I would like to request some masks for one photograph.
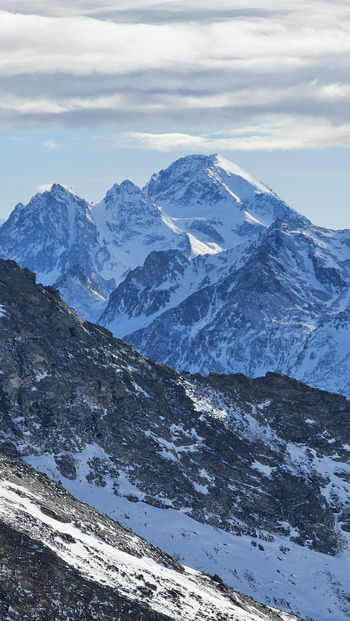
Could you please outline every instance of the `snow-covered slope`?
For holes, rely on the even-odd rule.
[[[57,621],[68,619],[76,620],[101,619],[105,621],[135,619],[147,621],[165,621],[186,619],[200,621],[208,621],[212,619],[246,621],[297,621],[295,617],[264,607],[227,587],[223,583],[192,569],[183,567],[179,563],[132,532],[85,504],[80,503],[55,482],[33,470],[6,457],[0,456],[0,522],[2,545],[6,547],[6,556],[2,565],[2,621],[11,621],[20,617],[22,621],[47,619],[49,615]],[[16,547],[18,538],[22,538],[21,545]]]
[[[162,208],[174,223],[180,222],[183,229],[206,243],[210,240],[217,248],[225,249],[234,247],[245,238],[251,239],[260,230],[270,225],[277,217],[292,213],[298,218],[306,220],[291,209],[271,190],[264,184],[254,179],[251,175],[234,164],[217,155],[208,156],[200,155],[191,155],[176,161],[166,169],[153,176],[144,189],[153,202]]]
[[[115,335],[124,338],[145,355],[165,363],[179,370],[183,369],[193,372],[241,372],[255,377],[271,370],[296,377],[312,385],[350,395],[349,372],[349,325],[346,319],[346,310],[349,304],[350,278],[350,231],[332,231],[321,229],[294,217],[285,216],[279,218],[251,244],[243,244],[228,252],[196,259],[175,273],[169,268],[167,257],[153,257],[153,262],[162,265],[163,271],[150,269],[148,260],[142,269],[130,273],[128,278],[112,295],[100,322],[111,329]],[[147,306],[147,299],[152,299],[152,306]]]
[[[60,481],[76,496],[122,522],[187,565],[220,577],[233,587],[266,603],[317,621],[344,621],[350,618],[348,571],[350,526],[350,431],[349,426],[350,402],[341,396],[316,390],[284,376],[273,374],[255,380],[241,375],[188,376],[146,359],[100,326],[83,321],[61,301],[55,290],[34,284],[34,275],[10,262],[0,261],[0,451],[22,459]]]
[[[170,227],[163,221],[161,212],[144,194],[139,188],[129,181],[125,181],[120,185],[115,184],[107,193],[103,201],[93,207],[92,214],[97,231],[100,245],[105,251],[98,254],[96,268],[106,281],[113,281],[118,285],[130,270],[142,264],[152,249],[165,250],[177,248],[186,253],[191,253],[188,236],[176,227]]]
[[[298,355],[295,363],[291,369],[291,373],[295,376],[301,378],[307,383],[314,386],[320,386],[330,391],[342,393],[350,397],[349,379],[350,357],[350,309],[349,305],[343,310],[333,314],[329,317],[321,318],[306,339],[302,349]]]

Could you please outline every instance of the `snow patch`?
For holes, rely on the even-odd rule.
[[[52,377],[50,376],[52,375],[45,371],[41,372],[40,372],[36,375],[35,380],[36,382],[40,382],[41,381],[47,377]]]
[[[252,464],[252,467],[257,470],[264,475],[268,477],[271,477],[271,475],[274,470],[274,468],[270,467],[267,465],[263,464],[258,461],[255,460]]]

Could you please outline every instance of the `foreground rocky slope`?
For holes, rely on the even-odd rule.
[[[107,621],[165,621],[185,619],[228,621],[297,621],[295,617],[267,608],[225,586],[217,576],[211,577],[184,567],[162,551],[152,546],[129,530],[71,496],[63,487],[29,467],[0,455],[0,567],[1,577],[0,610],[2,620],[43,621],[50,617],[58,621],[69,619],[76,621],[89,621],[95,619]]]
[[[23,459],[62,482],[73,494],[123,522],[188,565],[222,577],[228,584],[271,605],[320,621],[332,618],[345,620],[350,616],[349,589],[346,584],[350,522],[350,463],[349,401],[343,397],[312,389],[295,380],[276,374],[253,380],[241,375],[223,376],[212,374],[207,378],[177,373],[138,354],[131,346],[115,339],[103,328],[82,320],[62,302],[55,290],[37,285],[33,274],[7,261],[0,261],[0,331],[1,353],[0,376],[1,452]]]

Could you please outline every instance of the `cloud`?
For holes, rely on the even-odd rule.
[[[235,150],[247,151],[260,150],[313,148],[324,147],[333,147],[337,146],[350,147],[350,122],[335,128],[324,121],[322,128],[317,121],[310,123],[310,118],[299,118],[297,127],[292,117],[285,118],[281,117],[272,121],[262,122],[256,125],[228,131],[223,135],[207,135],[176,133],[162,133],[124,132],[110,138],[112,142],[117,147],[130,147],[142,149],[152,149],[165,152],[177,149],[185,149],[211,153],[216,152]]]
[[[122,1],[116,6],[114,1],[79,0],[74,3],[63,0],[31,2],[29,11],[26,0],[16,2],[16,13],[11,11],[12,2],[3,0],[0,15],[0,114],[2,127],[98,126],[110,124],[120,131],[132,128],[145,136],[171,136],[173,141],[197,134],[200,143],[208,127],[214,132],[225,132],[227,140],[238,140],[236,133],[239,128],[257,134],[245,143],[254,148],[254,143],[267,144],[267,139],[256,130],[272,118],[274,129],[272,140],[287,147],[294,142],[309,146],[330,141],[345,141],[350,100],[350,8],[347,2],[327,2],[322,0],[296,1],[288,8],[275,0],[266,0],[263,9],[256,0],[236,0],[232,9],[232,0],[222,0],[219,10],[212,8],[212,2],[205,0],[199,4],[193,0],[153,2],[146,0]]]
[[[44,143],[44,145],[45,149],[50,152],[57,149],[57,144],[56,142],[52,140],[49,140]]]

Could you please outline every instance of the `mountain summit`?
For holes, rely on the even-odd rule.
[[[56,286],[66,301],[85,318],[102,323],[118,337],[126,339],[144,354],[177,369],[195,372],[242,372],[254,377],[271,370],[290,375],[318,387],[350,396],[350,322],[350,231],[328,231],[316,226],[289,207],[268,187],[234,164],[217,155],[191,155],[180,159],[153,176],[142,191],[129,180],[113,186],[99,204],[91,205],[68,189],[56,184],[48,191],[34,197],[26,206],[18,205],[0,230],[0,255],[36,272],[39,282]]]
[[[146,185],[144,189],[151,199],[164,204],[176,204],[186,206],[213,206],[231,196],[238,204],[242,204],[245,200],[252,200],[257,193],[277,197],[266,185],[256,180],[248,173],[235,164],[214,153],[210,156],[200,155],[191,155],[178,159],[167,168],[152,176],[150,181]]]
[[[54,183],[45,192],[35,195],[27,205],[18,204],[0,230],[0,257],[14,260],[33,270],[43,284],[53,284],[64,276],[66,281],[73,266],[78,263],[93,286],[89,291],[90,299],[85,315],[96,319],[93,307],[94,299],[99,310],[102,302],[93,293],[98,287],[106,298],[124,279],[130,270],[142,265],[151,251],[179,250],[190,257],[221,252],[253,238],[279,215],[293,211],[263,184],[254,180],[250,175],[219,156],[192,155],[175,162],[166,170],[154,175],[143,191],[128,180],[113,186],[99,204],[92,205],[74,193],[71,189]]]
[[[268,226],[280,216],[292,213],[296,217],[302,217],[284,203],[272,190],[235,164],[216,154],[211,156],[197,155],[187,156],[176,161],[167,168],[154,175],[144,189],[150,199],[165,210],[171,217],[182,218],[205,217],[215,222],[221,220],[223,229],[235,230],[242,233],[241,227],[245,223],[253,225]],[[233,247],[231,242],[227,247]]]
[[[85,271],[90,272],[90,264],[89,255],[96,242],[96,232],[92,221],[90,204],[60,184],[53,184],[50,190],[36,194],[26,206],[19,203],[1,228],[0,254],[4,257],[10,257],[36,272],[41,281],[45,284],[51,284],[74,263],[79,263]]]

